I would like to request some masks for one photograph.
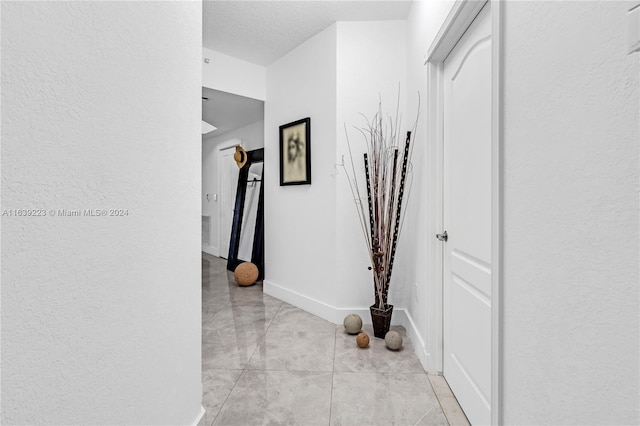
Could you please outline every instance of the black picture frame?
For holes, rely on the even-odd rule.
[[[310,136],[311,132],[310,123],[310,118],[308,117],[281,126],[279,127],[280,145],[280,186],[311,184],[311,153]]]

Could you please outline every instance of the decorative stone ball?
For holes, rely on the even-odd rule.
[[[403,340],[401,335],[396,331],[389,331],[385,336],[385,343],[387,348],[393,350],[399,350],[402,346],[402,344]]]
[[[357,335],[356,340],[357,344],[360,348],[364,348],[368,347],[370,340],[369,336],[366,333],[362,332]]]
[[[343,324],[346,332],[353,335],[357,334],[361,331],[363,322],[360,316],[356,314],[348,314],[344,319]]]
[[[235,279],[237,283],[241,286],[249,286],[255,283],[258,278],[259,274],[258,269],[256,265],[250,262],[243,262],[237,266],[234,272]]]

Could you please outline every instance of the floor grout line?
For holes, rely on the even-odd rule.
[[[428,380],[432,388],[433,392],[444,415],[449,425],[462,425],[471,426],[464,412],[461,408],[456,398],[443,375],[437,375],[427,374]],[[459,414],[451,410],[443,404],[444,397],[451,398],[455,401]],[[447,388],[446,390],[439,390],[434,384],[434,380],[440,380],[435,378],[441,378]],[[462,420],[461,423],[457,420]],[[461,416],[461,419],[457,418]]]
[[[238,306],[247,306],[251,312],[242,311],[252,318],[242,317],[240,322],[237,318],[223,319],[219,322],[212,324],[219,332],[223,332],[225,327],[236,327],[239,333],[256,332],[251,339],[244,339],[238,343],[238,348],[233,347],[234,355],[237,351],[237,359],[233,359],[233,365],[242,366],[242,368],[226,368],[216,369],[215,365],[226,365],[230,363],[223,361],[224,357],[220,358],[220,350],[214,350],[211,355],[202,357],[204,361],[215,367],[209,369],[226,372],[227,377],[219,388],[220,392],[216,392],[216,387],[207,387],[212,391],[211,398],[206,400],[210,403],[220,406],[215,416],[207,425],[213,426],[219,417],[223,421],[229,420],[235,424],[248,424],[241,421],[247,420],[247,414],[242,410],[243,390],[248,386],[252,389],[254,380],[259,375],[271,372],[282,373],[290,373],[305,378],[310,373],[316,373],[324,375],[323,384],[313,396],[319,400],[326,400],[326,386],[329,382],[328,372],[331,374],[328,403],[328,418],[326,417],[327,411],[322,410],[317,413],[316,421],[326,418],[329,426],[331,426],[334,414],[338,421],[353,421],[354,410],[344,405],[344,401],[334,401],[338,396],[348,392],[351,386],[359,387],[366,393],[365,389],[370,389],[369,385],[362,387],[364,383],[371,383],[370,380],[380,380],[384,383],[391,379],[386,377],[397,378],[407,375],[407,378],[400,378],[401,383],[405,382],[415,386],[419,385],[421,390],[416,390],[422,402],[424,397],[431,408],[425,407],[421,410],[415,404],[410,407],[412,411],[411,420],[407,424],[424,421],[427,416],[433,420],[437,419],[438,424],[445,422],[451,425],[456,424],[458,414],[449,419],[444,410],[445,405],[451,410],[451,404],[443,404],[428,374],[424,371],[407,371],[412,369],[413,362],[411,358],[413,351],[406,348],[407,356],[401,356],[399,351],[399,358],[390,361],[386,355],[381,358],[381,363],[367,355],[360,361],[349,358],[361,353],[347,351],[346,341],[343,341],[342,328],[337,324],[333,324],[333,340],[334,346],[330,369],[314,371],[308,369],[320,364],[301,363],[296,365],[305,369],[289,369],[295,367],[285,363],[283,367],[276,369],[268,369],[266,363],[269,358],[265,352],[264,357],[265,363],[257,363],[257,368],[249,368],[253,358],[257,356],[262,359],[262,344],[264,351],[269,349],[266,345],[266,339],[269,332],[286,334],[301,332],[313,334],[324,334],[326,340],[329,330],[322,329],[322,324],[314,320],[309,322],[306,317],[298,312],[299,308],[280,300],[264,297],[263,288],[251,294],[247,293],[247,297],[233,289],[233,278],[227,274],[213,273],[210,269],[210,274],[202,279],[204,285],[205,281],[213,292],[207,294],[207,300],[202,302],[207,304],[209,311],[208,315],[202,317],[211,322],[213,312],[217,313],[227,305],[234,310]],[[396,424],[400,418],[408,419],[402,415],[395,414],[390,416],[384,415],[385,421],[389,416],[389,421]],[[429,385],[417,379],[410,379],[409,376],[427,376]],[[348,373],[341,382],[335,380],[336,373],[342,374]],[[328,367],[328,357],[331,353],[325,353],[322,364]],[[378,345],[367,350],[374,351],[373,355],[384,346]],[[256,338],[255,346],[252,350],[246,344]],[[208,346],[215,342],[210,341],[215,338],[212,333],[207,340]],[[405,371],[379,371],[391,368],[398,368]],[[374,379],[362,378],[357,378],[361,375],[373,375]],[[243,364],[239,362],[246,353],[247,361]],[[218,296],[214,293],[222,289],[223,295]],[[338,351],[342,356],[339,364],[337,359]],[[227,379],[232,377],[239,373],[233,382]],[[230,303],[224,301],[228,296],[232,297]],[[302,342],[294,339],[290,345]],[[261,317],[262,327],[258,327],[258,321]],[[349,371],[350,367],[360,369],[357,371]],[[292,413],[300,409],[292,406]],[[229,287],[227,294],[224,291],[228,283]],[[332,341],[323,340],[326,346]],[[258,416],[256,422],[263,416],[256,412]],[[361,370],[361,368],[374,368],[371,370]],[[258,309],[256,313],[250,310],[254,308]],[[280,388],[276,387],[274,392],[279,392]],[[280,334],[276,334],[275,338],[281,338]],[[410,339],[405,334],[402,339]],[[436,412],[436,407],[440,407],[440,412]],[[371,420],[372,424],[381,420]],[[269,364],[269,366],[276,366],[281,364]],[[244,377],[242,385],[239,381]],[[339,389],[334,389],[337,383]],[[306,330],[299,330],[300,326]],[[234,371],[233,376],[229,371]],[[236,402],[241,405],[236,407]],[[262,293],[262,299],[258,293]],[[254,322],[253,316],[257,316]],[[337,345],[340,344],[340,352]],[[245,374],[251,374],[248,378]],[[379,400],[373,397],[373,401]],[[306,314],[311,314],[302,310]],[[308,340],[304,336],[303,340]],[[260,382],[265,378],[260,378]],[[402,390],[398,390],[402,395]]]
[[[226,404],[229,398],[235,389],[238,383],[247,369],[248,366],[255,353],[258,349],[261,343],[266,337],[266,335],[273,322],[278,315],[281,311],[284,303],[280,303],[278,310],[269,323],[257,343],[255,348],[251,354],[248,359],[241,371],[224,401],[220,406],[220,408],[209,426],[212,426],[216,419],[218,418]],[[223,369],[226,371],[230,371],[232,369]],[[261,371],[259,370],[249,369],[252,371]]]
[[[328,422],[329,426],[331,425],[332,416],[333,400],[333,394],[335,375],[336,371],[335,370],[336,359],[337,339],[337,334],[338,326],[336,325],[334,332],[334,347],[332,363],[332,376],[330,392],[329,405],[329,417]]]

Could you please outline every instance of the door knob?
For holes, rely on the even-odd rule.
[[[446,242],[448,239],[448,235],[446,230],[441,234],[436,234],[436,238],[440,241]]]

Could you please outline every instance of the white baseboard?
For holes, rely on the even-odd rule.
[[[206,412],[205,408],[201,405],[200,413],[198,415],[192,424],[192,426],[205,426],[206,422],[205,417]]]
[[[341,324],[344,318],[340,318],[336,308],[323,302],[317,300],[277,285],[267,280],[263,280],[263,292],[267,294],[297,307],[303,310],[326,320],[335,324]]]
[[[406,330],[408,336],[413,344],[414,350],[422,366],[426,372],[429,372],[430,359],[430,355],[424,340],[418,332],[417,327],[412,317],[408,311],[403,309],[404,318],[403,319],[404,323],[403,325]]]
[[[358,314],[362,319],[364,324],[371,325],[371,319],[369,307],[338,308],[286,288],[282,287],[267,280],[263,280],[263,291],[267,294],[335,324],[342,324],[345,316],[352,313]],[[426,372],[429,364],[429,354],[423,338],[419,334],[415,323],[409,312],[403,308],[394,307],[391,324],[403,326],[406,329],[407,335],[411,340],[416,354]]]
[[[219,257],[219,251],[217,247],[214,247],[206,244],[202,244],[202,249],[200,249],[204,252],[214,256]]]

